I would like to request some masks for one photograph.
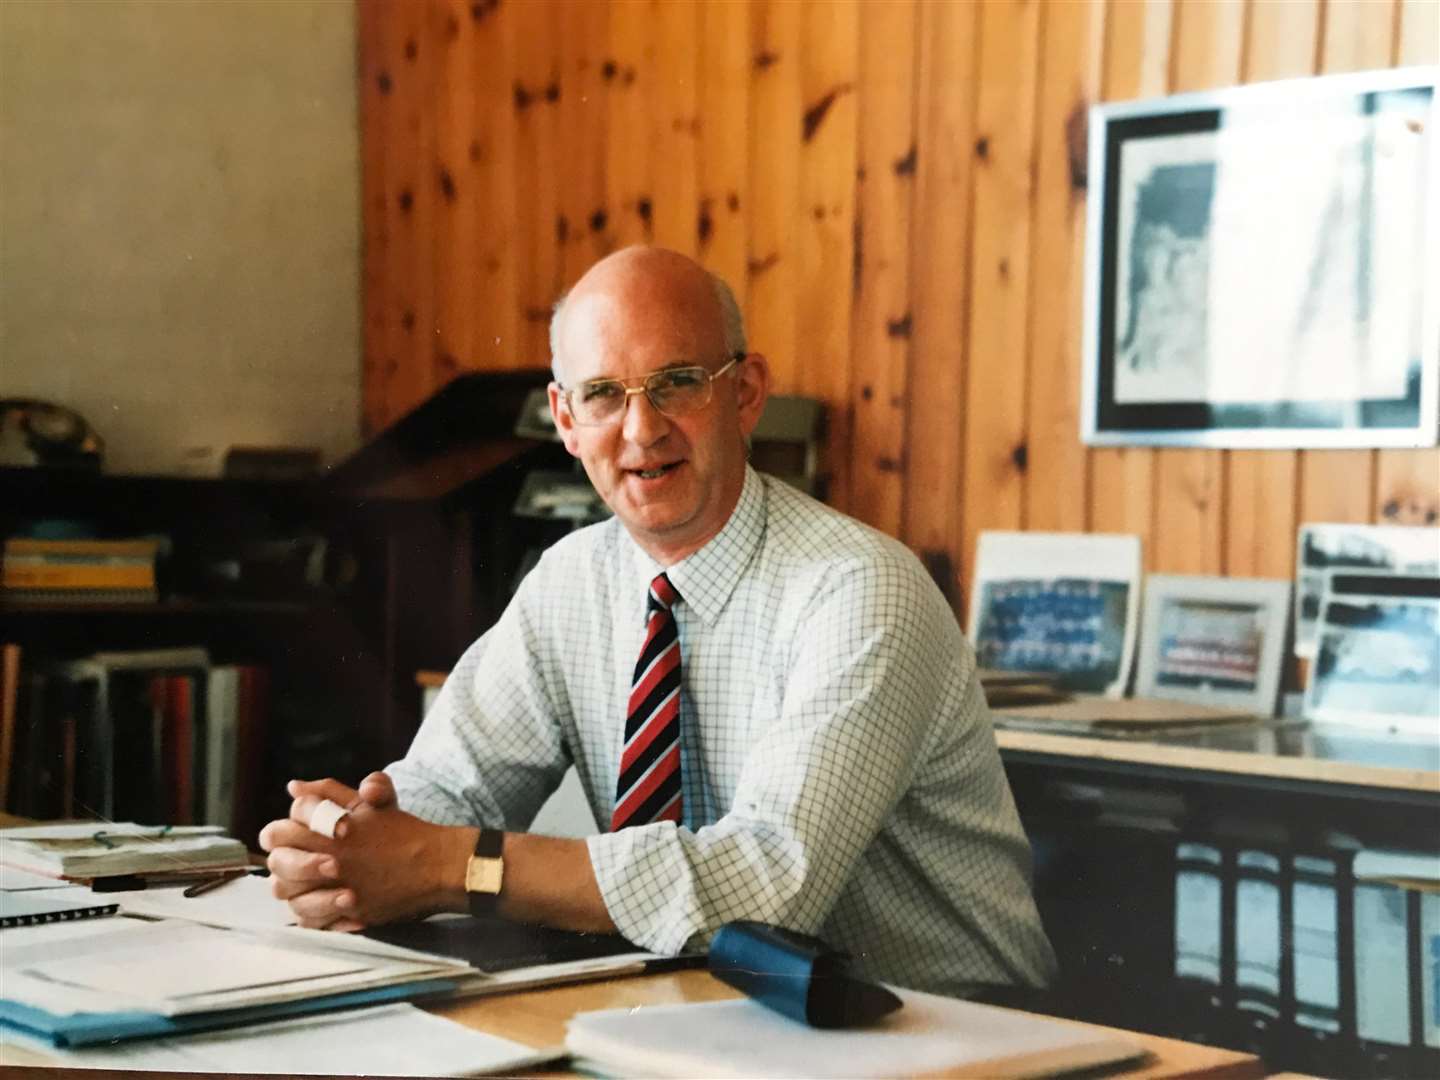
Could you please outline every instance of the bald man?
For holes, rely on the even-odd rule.
[[[365,779],[358,793],[333,781],[291,782],[292,815],[262,831],[277,891],[305,925],[349,930],[438,911],[471,911],[576,930],[613,931],[660,954],[704,944],[716,928],[737,918],[765,921],[820,935],[875,979],[958,995],[993,986],[1045,986],[1055,965],[1028,887],[1030,855],[999,758],[971,651],[938,589],[903,545],[748,467],[745,447],[766,403],[770,378],[765,357],[749,351],[731,290],[685,256],[638,246],[599,261],[557,306],[551,330],[554,377],[548,399],[559,433],[615,516],[556,542],[524,580],[502,618],[462,656],[404,759]],[[523,831],[572,763],[604,833],[581,840],[544,837]],[[352,808],[330,839],[307,827],[325,798]]]

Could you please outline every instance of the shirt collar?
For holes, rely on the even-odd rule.
[[[721,530],[698,550],[668,568],[664,568],[632,542],[639,570],[647,583],[663,569],[687,606],[706,624],[711,624],[719,617],[744,572],[759,548],[764,535],[767,516],[766,484],[756,471],[747,464],[741,493],[734,510]]]

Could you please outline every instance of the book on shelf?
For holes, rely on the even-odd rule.
[[[248,849],[217,826],[155,826],[124,822],[64,822],[0,829],[0,863],[59,878],[88,881],[104,877],[164,875],[177,878],[248,867]]]
[[[269,676],[263,668],[248,664],[213,664],[202,647],[104,652],[68,661],[35,661],[28,651],[22,668],[17,646],[0,653],[0,789],[5,793],[0,809],[35,819],[98,818],[236,827],[238,808],[261,796]]]
[[[165,541],[157,537],[122,540],[58,540],[11,538],[4,542],[3,567],[0,571],[0,590],[11,601],[72,602],[153,602],[158,599],[156,564]]]

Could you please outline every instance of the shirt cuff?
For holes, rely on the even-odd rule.
[[[587,845],[592,867],[607,911],[621,934],[633,943],[659,954],[674,955],[680,952],[696,931],[702,928],[695,897],[693,877],[680,832],[675,823],[666,821],[589,836]]]

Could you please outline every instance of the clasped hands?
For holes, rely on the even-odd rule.
[[[466,910],[463,873],[477,830],[435,825],[399,809],[393,784],[385,772],[373,772],[364,779],[357,790],[334,780],[290,781],[286,789],[293,799],[288,819],[269,822],[259,834],[260,846],[267,852],[274,896],[287,902],[302,927],[348,931],[435,912]],[[325,798],[348,810],[336,826],[333,839],[309,828],[312,815]]]

